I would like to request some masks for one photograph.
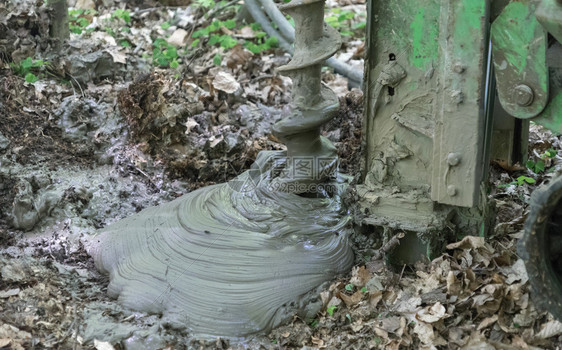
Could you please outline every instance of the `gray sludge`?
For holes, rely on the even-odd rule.
[[[290,193],[272,190],[270,179],[274,170],[272,159],[284,156],[285,152],[261,152],[253,170],[247,171],[231,182],[199,189],[161,206],[150,208],[109,226],[93,239],[89,250],[98,268],[110,275],[109,293],[126,306],[136,310],[153,313],[162,313],[164,318],[186,327],[193,335],[202,337],[211,336],[240,337],[268,330],[290,319],[318,294],[310,293],[323,283],[350,269],[353,262],[353,254],[349,241],[349,217],[339,198],[348,183],[340,177],[331,184],[336,188],[335,195],[327,198],[306,198]]]

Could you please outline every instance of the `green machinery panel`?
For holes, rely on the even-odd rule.
[[[363,223],[419,232],[432,232],[444,228],[461,209],[482,207],[481,191],[487,162],[488,125],[485,107],[489,17],[488,0],[396,0],[385,2],[370,0],[368,4],[368,45],[365,77],[366,119],[364,125],[364,160],[362,166],[362,183],[357,188],[361,206],[366,215]]]

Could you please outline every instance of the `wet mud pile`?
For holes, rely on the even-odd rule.
[[[350,244],[350,217],[342,206],[340,197],[348,183],[342,178],[335,185],[338,189],[333,198],[307,198],[270,189],[273,160],[284,156],[278,152],[261,152],[257,162],[262,174],[257,188],[237,187],[239,183],[250,184],[248,171],[230,182],[199,189],[163,205],[145,210],[136,215],[117,222],[93,238],[89,251],[101,271],[111,276],[108,292],[126,306],[135,310],[163,314],[166,321],[186,327],[194,336],[220,336],[239,337],[270,330],[298,314],[304,319],[313,319],[322,306],[316,288],[333,277],[349,271],[354,260]]]

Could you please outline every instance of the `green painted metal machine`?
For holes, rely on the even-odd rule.
[[[369,225],[389,238],[396,231],[407,232],[405,240],[390,258],[400,262],[411,262],[423,254],[432,257],[446,241],[461,235],[485,235],[492,230],[494,207],[486,197],[488,166],[491,157],[508,163],[523,162],[526,156],[530,120],[562,134],[562,0],[404,0],[382,1],[369,0],[368,4],[367,53],[364,85],[366,114],[364,126],[362,177],[357,189],[362,225]],[[562,317],[562,269],[557,264],[562,251],[562,175],[534,193],[524,239],[520,245],[520,255],[525,259],[530,279],[540,306],[547,307],[556,317]]]

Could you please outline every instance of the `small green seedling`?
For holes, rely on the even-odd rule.
[[[524,184],[524,183],[533,184],[537,181],[536,180],[530,177],[524,176],[519,176],[516,180],[517,184],[520,186]]]
[[[116,9],[111,16],[112,21],[113,20],[117,20],[121,19],[122,20],[126,23],[129,24],[131,20],[130,15],[130,11],[128,10],[120,9]]]
[[[218,52],[213,58],[213,62],[216,66],[220,66],[222,62],[222,58],[220,54]]]
[[[545,152],[545,153],[540,157],[544,159],[549,158],[553,158],[557,156],[558,152],[553,148],[551,148],[546,151]]]
[[[533,184],[537,181],[536,180],[530,177],[521,175],[523,176],[519,176],[516,180],[511,182],[507,184],[501,184],[496,186],[499,188],[503,188],[515,185],[520,186],[524,185],[525,183],[529,184]]]
[[[169,29],[171,25],[170,24],[170,23],[166,21],[167,22],[163,22],[161,25],[161,28],[165,30]]]
[[[351,284],[347,284],[345,287],[345,290],[353,292],[351,291],[353,291],[355,287],[354,285],[350,283]]]
[[[207,45],[217,45],[226,50],[230,49],[237,45],[239,41],[231,35],[222,33],[220,28],[225,28],[232,31],[238,23],[233,19],[223,21],[214,20],[207,26],[195,31],[192,36],[195,40],[191,43],[191,47],[196,47],[201,44],[203,39],[207,38]],[[255,54],[257,54],[269,49],[274,48],[278,46],[278,39],[275,37],[267,37],[267,34],[261,30],[261,25],[254,23],[249,26],[255,33],[255,39],[251,40],[246,40],[242,43],[248,50]]]
[[[535,162],[532,160],[528,160],[526,164],[526,167],[530,169],[532,171],[537,174],[545,171],[545,162],[541,159],[540,159]]]
[[[333,305],[329,307],[328,307],[326,311],[327,312],[329,316],[333,316],[334,312],[337,310],[337,306]]]
[[[90,20],[91,16],[97,14],[97,11],[93,10],[72,9],[74,10],[69,10],[68,15],[69,30],[73,33],[78,34],[82,34],[84,30],[90,32],[94,30],[94,28],[86,29],[87,26],[91,24]]]
[[[41,60],[35,60],[30,57],[28,57],[17,64],[12,63],[11,67],[15,73],[25,78],[26,82],[30,83],[34,83],[39,79],[37,75],[30,71],[34,70],[37,71],[49,64],[48,62]]]
[[[557,153],[557,152],[554,148],[550,148],[542,154],[538,160],[534,161],[530,159],[526,162],[526,167],[537,174],[544,172],[546,170],[546,166],[545,161],[552,158],[556,157]]]
[[[163,68],[165,67],[176,68],[179,66],[179,62],[177,60],[178,56],[176,47],[172,45],[168,44],[166,40],[159,38],[153,41],[153,54],[152,56],[153,64]]]
[[[339,30],[342,36],[351,36],[355,33],[350,29],[358,29],[363,27],[353,28],[351,26],[351,20],[355,18],[355,12],[336,8],[329,10],[329,14],[325,19],[326,23],[334,28]]]
[[[204,8],[211,8],[215,7],[215,1],[213,0],[196,0],[193,2],[193,6],[197,8],[197,7]]]
[[[368,291],[367,287],[363,287],[362,289],[361,287],[361,292],[364,293],[368,292]]]
[[[27,73],[25,77],[26,82],[30,83],[34,83],[34,82],[38,81],[38,77],[35,74],[31,73]]]

